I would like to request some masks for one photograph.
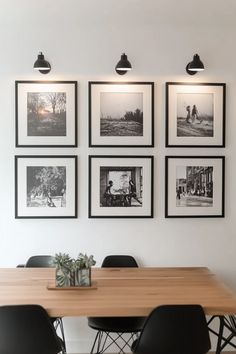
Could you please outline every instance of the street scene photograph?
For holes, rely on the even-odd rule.
[[[176,166],[176,207],[213,207],[213,166]]]

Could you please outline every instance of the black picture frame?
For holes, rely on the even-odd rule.
[[[89,97],[88,103],[89,117],[89,147],[154,147],[154,82],[124,82],[102,81],[91,81],[88,83]],[[101,135],[102,124],[101,121],[101,93],[105,94],[108,93],[137,93],[142,94],[142,100],[141,104],[143,109],[142,114],[142,122],[141,131],[138,132],[139,136],[131,135],[123,135],[121,136],[117,135],[109,136],[111,135]],[[112,127],[110,122],[106,125],[106,129],[102,132],[106,134],[109,126],[115,133],[117,128]],[[124,127],[124,117],[119,119],[118,125],[122,125],[123,131],[128,129]],[[110,100],[104,100],[104,105],[110,105]],[[124,102],[121,109],[125,111]],[[112,108],[106,106],[109,112]],[[133,126],[137,127],[138,123],[134,124]],[[110,90],[114,87],[114,91]],[[119,91],[115,91],[116,88]],[[131,130],[129,127],[129,133]]]
[[[165,156],[165,218],[206,218],[225,217],[225,156],[170,156]]]
[[[58,147],[77,147],[78,143],[77,128],[78,128],[77,117],[78,112],[77,103],[77,81],[57,81],[17,80],[15,83],[15,147],[41,147],[39,148]],[[56,115],[61,114],[60,123],[55,124],[55,117],[51,124],[48,117],[53,114],[48,109],[49,93],[60,93],[58,108]],[[44,104],[44,107],[38,115],[38,120],[41,124],[37,124],[37,120],[33,116],[31,109],[37,104],[37,111],[39,111],[40,107],[38,103],[40,100],[40,94],[45,96],[41,100]],[[50,109],[55,111],[55,98],[51,97],[51,101],[52,103]],[[27,88],[32,91],[27,92]],[[57,132],[54,131],[56,126]],[[58,88],[58,92],[54,91]],[[37,102],[35,103],[36,98],[37,98]]]
[[[89,187],[88,198],[89,196],[88,215],[89,218],[153,218],[153,192],[154,156],[148,155],[89,155]],[[125,175],[128,191],[123,189],[119,189],[119,192],[114,194],[110,192],[108,202],[106,194],[107,190],[110,186],[110,172],[116,177],[113,180],[115,186],[116,178],[120,181],[123,177],[117,176],[123,173],[120,171],[125,171]],[[130,179],[133,180],[134,189],[132,190]],[[129,173],[130,177],[126,177]]]
[[[165,147],[172,147],[186,148],[191,147],[207,147],[211,148],[218,147],[225,148],[225,135],[226,113],[226,83],[202,83],[180,82],[166,82],[166,139]]]
[[[15,219],[47,219],[56,218],[60,219],[69,218],[77,218],[78,209],[77,204],[77,179],[78,175],[77,170],[77,155],[15,155]],[[43,174],[47,174],[45,178],[49,178],[49,182],[40,183],[43,179]],[[55,190],[59,190],[59,195],[56,194]],[[42,175],[41,180],[39,175]]]

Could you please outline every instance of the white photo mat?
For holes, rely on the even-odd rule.
[[[77,114],[77,82],[32,82],[16,81],[16,119],[17,129],[16,133],[17,141],[17,146],[76,146],[77,144],[76,140]],[[28,136],[27,131],[27,94],[30,93],[45,93],[49,92],[66,93],[66,136]]]
[[[195,84],[167,83],[168,97],[168,102],[165,103],[168,105],[168,116],[166,117],[168,126],[167,146],[188,146],[192,145],[201,146],[224,146],[224,134],[225,114],[224,110],[225,106],[224,98],[225,90],[225,84]],[[213,114],[214,118],[213,125],[213,137],[208,137],[200,136],[202,137],[193,136],[195,137],[187,136],[177,136],[177,95],[182,93],[183,94],[213,94]]]
[[[128,146],[139,145],[152,146],[153,144],[153,83],[144,84],[126,83],[121,84],[117,83],[109,83],[91,82],[90,87],[90,146],[94,146],[98,145],[105,146],[103,145],[116,146],[121,145]],[[143,93],[143,136],[100,136],[100,116],[101,112],[100,99],[100,94],[103,93]]]
[[[15,180],[16,206],[16,218],[44,218],[76,217],[77,209],[77,182],[76,178],[77,174],[77,156],[65,156],[61,157],[53,156],[15,156]],[[27,167],[31,166],[36,167],[66,167],[66,206],[58,208],[46,207],[37,207],[27,206]]]
[[[90,217],[152,217],[152,208],[153,210],[152,202],[153,198],[152,194],[153,190],[153,160],[151,156],[147,157],[130,157],[132,156],[122,157],[108,156],[104,157],[100,156],[90,156],[90,163],[91,161],[90,170],[90,201],[89,199],[90,207]],[[142,167],[143,171],[142,178],[143,191],[142,206],[140,207],[100,207],[100,168],[105,166],[106,167]]]
[[[189,217],[200,216],[223,216],[224,208],[224,158],[222,157],[217,158],[211,157],[202,157],[198,158],[194,157],[180,157],[166,156],[166,189],[167,193],[166,206],[166,217],[176,216],[174,217],[183,216]],[[213,201],[212,206],[177,206],[176,203],[177,189],[176,191],[177,169],[180,166],[184,167],[191,166],[200,166],[213,167]]]

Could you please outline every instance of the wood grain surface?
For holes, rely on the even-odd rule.
[[[50,316],[147,316],[154,307],[165,304],[198,304],[202,305],[207,315],[219,315],[236,313],[236,297],[208,268],[200,267],[186,268],[92,268],[92,281],[96,282],[96,289],[86,289],[82,291],[58,290],[52,291],[47,288],[55,285],[55,268],[28,268],[0,269],[0,305],[19,304],[39,304],[46,308]]]

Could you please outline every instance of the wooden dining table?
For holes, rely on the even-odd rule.
[[[236,313],[236,295],[228,288],[206,267],[176,267],[154,268],[145,267],[141,268],[92,268],[92,286],[88,288],[55,288],[55,268],[0,268],[0,305],[33,304],[38,304],[44,307],[50,316],[54,317],[77,316],[107,316],[147,316],[155,307],[165,304],[200,304],[203,308],[206,315],[219,316]]]
[[[236,295],[228,288],[206,267],[146,268],[92,268],[92,288],[78,288],[64,289],[55,287],[55,268],[0,268],[0,305],[13,304],[39,304],[46,308],[49,315],[54,317],[59,316],[147,316],[154,307],[165,304],[200,304],[207,315],[223,315],[236,313]]]

